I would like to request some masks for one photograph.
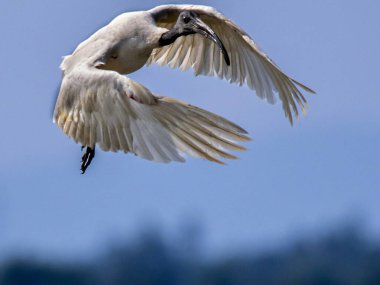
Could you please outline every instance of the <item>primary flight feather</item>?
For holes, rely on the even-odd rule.
[[[309,92],[313,91],[283,73],[240,27],[211,7],[196,5],[162,5],[147,11],[132,12],[121,14],[78,46],[72,55],[66,56],[61,65],[63,77],[54,112],[54,122],[69,136],[86,148],[82,161],[81,169],[83,174],[94,157],[96,144],[103,150],[131,152],[145,159],[161,162],[184,161],[183,153],[221,163],[221,158],[237,158],[226,151],[246,149],[235,142],[249,140],[244,129],[224,118],[212,113],[172,98],[157,96],[145,87],[123,75],[131,73],[148,64],[155,63],[185,70],[192,68],[196,75],[200,74],[219,77],[241,85],[245,84],[256,92],[258,96],[274,104],[277,95],[280,99],[286,116],[292,124],[294,115],[298,116],[299,110],[304,111],[307,103],[299,88]]]

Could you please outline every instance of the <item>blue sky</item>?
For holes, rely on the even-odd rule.
[[[61,74],[58,68],[63,55],[70,54],[81,41],[123,11],[144,10],[167,1],[75,1],[19,0],[0,2],[1,67],[0,80],[0,122],[2,133],[0,144],[0,256],[23,252],[39,254],[70,256],[78,252],[90,253],[109,239],[133,237],[146,223],[156,224],[168,233],[175,231],[188,218],[201,222],[209,251],[220,252],[247,247],[254,249],[284,243],[300,234],[327,228],[360,217],[374,237],[380,237],[380,149],[380,106],[379,53],[380,39],[378,35],[380,2],[375,0],[356,1],[296,0],[243,1],[195,1],[191,3],[212,5],[242,26],[286,73],[316,90],[318,95],[306,94],[310,107],[307,115],[291,126],[284,117],[280,104],[270,105],[256,97],[251,90],[208,77],[195,77],[189,72],[156,67],[145,68],[130,76],[156,93],[176,97],[224,116],[244,127],[255,140],[247,144],[249,150],[238,154],[241,159],[222,166],[190,158],[186,164],[156,164],[129,155],[99,152],[85,176],[79,175],[80,147],[68,138],[52,123],[51,114]]]

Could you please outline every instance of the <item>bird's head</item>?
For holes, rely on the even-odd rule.
[[[162,34],[160,41],[160,45],[164,46],[173,43],[178,37],[185,36],[195,34],[199,34],[206,38],[211,40],[218,46],[224,57],[226,64],[230,66],[230,60],[227,52],[224,45],[220,39],[214,31],[204,22],[200,18],[195,12],[191,11],[182,11],[179,15],[176,23],[174,27],[166,33]]]
[[[175,26],[180,34],[184,36],[197,33],[201,33],[203,31],[210,30],[213,34],[213,32],[204,22],[200,20],[198,16],[195,12],[191,11],[184,11],[179,14],[179,16],[175,25]]]

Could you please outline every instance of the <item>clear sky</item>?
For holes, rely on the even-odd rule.
[[[122,12],[146,9],[169,2],[160,1],[96,0],[77,1],[19,0],[0,2],[0,53],[1,57],[0,90],[0,257],[17,252],[69,256],[78,252],[89,253],[110,239],[129,238],[147,223],[156,224],[167,232],[174,232],[184,220],[193,219],[201,223],[209,250],[220,252],[249,246],[253,249],[283,243],[299,234],[327,228],[360,217],[374,237],[380,237],[380,110],[379,50],[380,0],[350,1],[311,0],[227,1],[193,1],[193,3],[213,6],[242,26],[286,73],[316,90],[318,95],[306,94],[310,107],[307,115],[291,126],[284,117],[280,104],[270,105],[256,97],[251,90],[208,77],[195,77],[189,72],[156,67],[145,68],[130,76],[156,93],[176,97],[229,118],[249,131],[254,140],[246,145],[250,150],[238,154],[241,159],[222,166],[190,158],[186,164],[173,163],[168,165],[156,164],[129,155],[99,152],[85,175],[80,175],[80,147],[67,137],[52,123],[51,114],[61,75],[58,67],[63,55],[70,54],[81,41]]]

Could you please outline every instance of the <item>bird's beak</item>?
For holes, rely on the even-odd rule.
[[[226,49],[225,48],[222,42],[212,29],[206,24],[201,20],[198,18],[196,18],[193,24],[193,28],[196,33],[200,34],[208,39],[212,40],[219,48],[223,55],[225,61],[228,66],[230,65],[230,59]]]

